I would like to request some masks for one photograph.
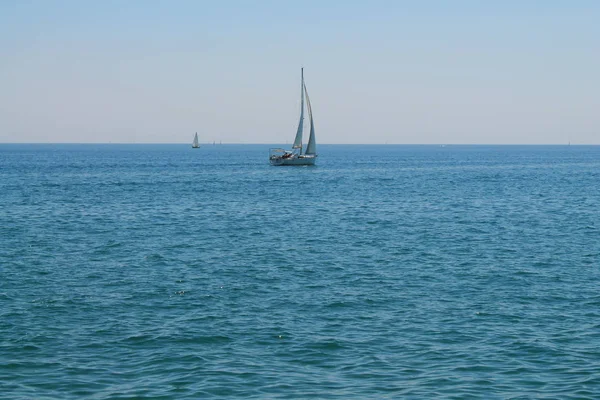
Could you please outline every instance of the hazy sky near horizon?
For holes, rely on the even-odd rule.
[[[590,0],[488,1],[464,0],[385,1],[317,0],[299,1],[118,1],[0,0],[0,142],[189,143],[197,131],[202,142],[247,143],[292,143],[299,113],[300,67],[304,65],[306,82],[313,108],[318,143],[424,143],[538,144],[555,143],[600,144],[600,2]]]

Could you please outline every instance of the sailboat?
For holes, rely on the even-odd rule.
[[[290,151],[280,148],[276,148],[270,149],[269,160],[271,164],[276,166],[287,165],[314,165],[317,157],[314,124],[312,110],[310,100],[304,80],[302,67],[301,72],[301,105],[300,118],[294,142]],[[306,98],[306,107],[308,112],[310,123],[310,130],[308,143],[304,151],[302,142],[304,126],[304,114],[305,96]]]
[[[196,131],[193,141],[192,146],[192,148],[199,148],[200,146],[198,142],[198,136]]]

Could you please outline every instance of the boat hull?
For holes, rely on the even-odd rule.
[[[272,157],[270,160],[271,165],[278,166],[302,166],[315,165],[316,156],[300,156],[298,157],[292,157],[288,158],[278,157]]]

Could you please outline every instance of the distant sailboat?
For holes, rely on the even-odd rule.
[[[200,146],[198,142],[198,136],[196,131],[193,141],[192,146],[192,148],[199,148]]]
[[[301,72],[301,109],[300,118],[294,142],[291,151],[279,148],[270,149],[269,160],[271,164],[276,166],[285,165],[314,165],[317,157],[316,148],[316,143],[312,109],[308,93],[304,81],[302,67]],[[303,148],[302,141],[304,126],[303,127],[304,115],[304,99],[306,95],[306,102],[310,123],[310,130],[308,143],[303,154]]]

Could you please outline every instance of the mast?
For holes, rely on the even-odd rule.
[[[312,109],[308,93],[305,84],[304,86],[304,90],[306,93],[307,105],[310,121],[310,131],[309,140],[306,148],[305,155],[316,155],[316,145],[314,125],[313,118]]]
[[[303,68],[301,68],[301,109],[300,118],[297,131],[293,145],[291,149],[300,149],[300,154],[302,151],[302,140],[303,130],[304,108],[304,94],[305,90],[303,74]]]

